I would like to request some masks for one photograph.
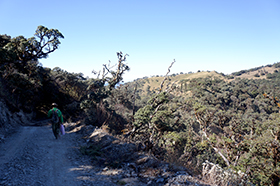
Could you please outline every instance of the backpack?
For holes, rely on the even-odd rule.
[[[54,110],[53,108],[52,113],[52,119],[51,119],[53,123],[56,123],[54,124],[59,123],[58,110]]]

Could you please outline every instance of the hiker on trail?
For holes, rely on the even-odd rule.
[[[52,129],[55,137],[57,140],[60,136],[60,125],[63,125],[63,119],[62,112],[57,108],[58,106],[56,103],[52,103],[52,109],[50,109],[48,113],[48,117],[51,118],[52,125]]]

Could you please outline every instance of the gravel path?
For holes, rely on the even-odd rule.
[[[206,184],[200,184],[200,182],[192,177],[185,171],[176,172],[169,170],[168,164],[162,163],[155,159],[142,153],[136,157],[141,158],[129,163],[124,162],[121,168],[110,168],[100,164],[99,160],[94,160],[87,156],[81,154],[79,149],[81,145],[85,145],[89,142],[93,144],[97,143],[104,146],[103,150],[108,149],[112,149],[106,155],[99,158],[103,158],[125,154],[128,150],[122,149],[126,147],[129,149],[131,145],[123,143],[99,129],[92,133],[93,127],[91,127],[91,138],[83,139],[83,135],[80,131],[82,127],[77,127],[71,123],[66,123],[66,134],[57,140],[53,135],[50,125],[44,126],[26,126],[18,128],[17,132],[4,139],[4,143],[0,143],[0,185],[9,186],[115,186],[119,185],[134,186],[177,186],[181,185],[198,186],[206,186]]]
[[[81,156],[79,150],[79,146],[77,134],[66,130],[66,134],[57,140],[54,138],[50,125],[46,126],[34,127],[20,127],[17,132],[5,140],[5,142],[0,144],[0,185],[11,186],[17,185],[42,186],[61,186],[68,185],[66,186],[87,185],[117,185],[112,183],[109,177],[98,173],[101,171],[96,167],[90,165],[90,161],[87,156]]]

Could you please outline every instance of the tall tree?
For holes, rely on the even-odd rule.
[[[29,111],[33,109],[32,107],[37,104],[35,100],[41,100],[42,103],[44,93],[42,93],[44,87],[49,81],[49,72],[40,66],[38,59],[45,58],[51,53],[58,49],[60,43],[60,39],[65,37],[56,29],[49,29],[43,26],[39,26],[35,32],[34,37],[28,38],[23,37],[25,36],[20,36],[12,38],[7,35],[0,35],[0,81],[4,79],[2,87],[7,87],[0,91],[7,92],[8,89],[8,102],[16,108],[22,107],[26,107]]]
[[[116,87],[122,80],[123,79],[123,75],[125,72],[130,70],[129,66],[125,64],[126,58],[129,55],[125,54],[125,55],[120,51],[121,52],[117,52],[118,62],[115,66],[110,66],[110,64],[104,64],[102,73],[102,75],[100,71],[98,72],[93,71],[93,73],[97,75],[97,78],[93,79],[90,79],[88,84],[87,91],[88,95],[86,99],[80,105],[82,109],[84,109],[88,116],[89,123],[96,123],[100,125],[105,121],[102,120],[106,120],[110,117],[110,114],[108,113],[109,116],[105,116],[107,112],[103,102],[104,99],[111,95],[113,91]],[[102,119],[103,117],[107,119]]]

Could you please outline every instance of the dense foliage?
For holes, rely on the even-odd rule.
[[[56,29],[49,29],[43,26],[38,26],[38,27],[34,35],[36,37],[27,38],[20,36],[13,38],[7,35],[0,35],[0,76],[1,88],[0,92],[4,100],[10,107],[10,109],[15,110],[22,109],[27,112],[38,111],[37,114],[43,111],[47,104],[49,105],[51,101],[65,100],[55,83],[51,75],[51,69],[43,68],[38,60],[42,58],[46,58],[49,54],[55,51],[59,47],[60,39],[64,38],[62,34]]]
[[[133,135],[134,140],[145,139],[150,139],[149,142],[153,144],[155,154],[161,152],[162,157],[170,160],[171,158],[179,163],[183,163],[195,173],[199,173],[202,168],[202,163],[207,160],[211,162],[219,164],[225,168],[243,172],[252,183],[264,185],[264,184],[279,183],[280,169],[279,165],[280,158],[279,154],[280,150],[279,139],[280,129],[279,118],[280,120],[278,98],[280,95],[280,89],[279,84],[278,71],[275,71],[271,80],[237,79],[234,81],[228,81],[212,77],[191,79],[182,81],[174,87],[173,91],[169,93],[163,92],[159,94],[155,94],[145,106],[140,108],[136,113],[134,119],[135,131]]]

